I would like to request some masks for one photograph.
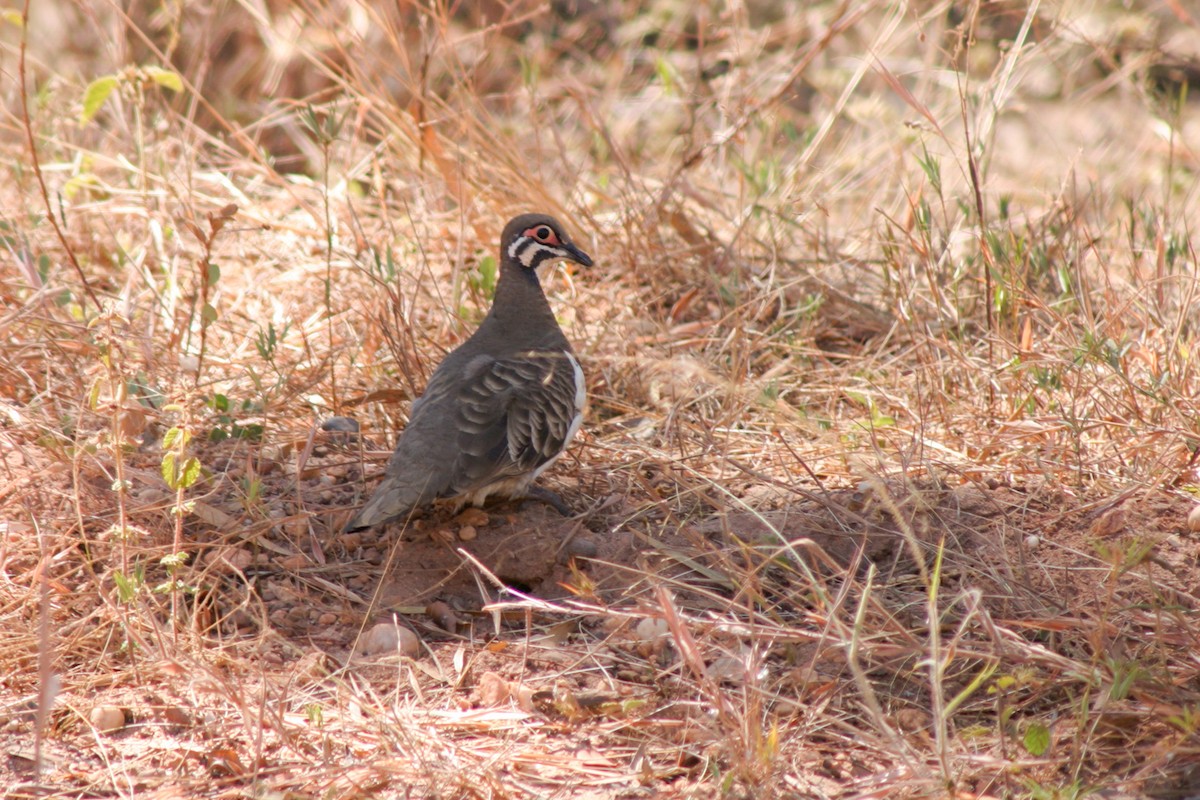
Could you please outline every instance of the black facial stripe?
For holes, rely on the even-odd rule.
[[[514,254],[514,260],[530,269],[535,269],[548,259],[565,257],[565,253],[558,248],[539,242],[531,238],[525,237],[517,241]]]

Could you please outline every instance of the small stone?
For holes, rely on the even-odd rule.
[[[360,652],[366,656],[397,653],[410,657],[414,657],[419,653],[420,645],[419,640],[415,633],[406,627],[393,622],[385,622],[377,624],[367,631],[364,635],[360,645]]]
[[[489,671],[482,674],[479,679],[476,692],[478,696],[479,705],[494,707],[508,702],[513,694],[513,684],[496,673]]]
[[[1200,531],[1200,505],[1196,505],[1190,512],[1187,519],[1187,526],[1190,531],[1196,532]]]
[[[167,706],[161,710],[161,715],[164,721],[171,725],[182,727],[189,726],[192,722],[191,717],[186,710],[179,706]]]
[[[927,730],[932,726],[932,716],[923,710],[912,708],[902,708],[895,715],[895,724],[902,732],[910,733]]]
[[[1127,514],[1123,508],[1111,508],[1102,514],[1094,523],[1091,531],[1094,536],[1106,538],[1113,536],[1124,531],[1127,525]]]
[[[278,560],[279,567],[289,571],[294,571],[302,569],[310,564],[308,558],[302,554],[294,554],[289,556],[283,557]]]
[[[362,536],[358,533],[344,533],[337,537],[338,544],[347,551],[353,551],[358,549],[362,543]]]
[[[669,627],[665,619],[648,617],[639,621],[635,628],[635,634],[640,641],[649,642],[665,637],[669,635]]]
[[[119,730],[125,726],[126,718],[124,710],[118,707],[107,705],[93,707],[89,717],[92,726],[101,733],[110,733]]]
[[[360,425],[355,419],[343,416],[332,416],[323,420],[320,426],[323,431],[345,433],[358,433],[360,430]]]
[[[243,571],[252,565],[254,561],[254,554],[243,548],[224,548],[211,550],[204,555],[204,563],[221,568],[226,571]]]
[[[729,656],[720,656],[705,668],[706,677],[717,682],[735,683],[744,682],[746,675],[746,666],[740,659]]]
[[[238,609],[233,612],[231,619],[232,623],[238,630],[243,632],[254,631],[259,628],[259,620],[244,609]]]
[[[320,626],[329,627],[335,625],[338,621],[338,614],[330,612],[324,612],[318,617],[317,622]]]
[[[459,621],[457,616],[447,603],[443,601],[435,601],[427,606],[426,611],[427,615],[432,619],[434,623],[444,630],[452,633],[456,631],[458,626]]]
[[[1034,534],[1030,534],[1025,537],[1024,543],[1026,547],[1031,550],[1037,549],[1041,543],[1041,537]]]
[[[458,532],[458,538],[462,541],[473,541],[477,536],[477,532],[475,527],[471,525],[463,525]]]
[[[566,555],[581,558],[595,558],[598,554],[599,548],[594,539],[584,536],[574,536],[566,545],[564,551]]]
[[[461,525],[478,528],[487,526],[490,521],[489,515],[481,509],[472,507],[465,509],[454,518],[455,522]]]
[[[294,666],[293,674],[309,682],[319,681],[329,676],[328,656],[320,650],[303,655]]]
[[[634,627],[634,634],[637,640],[634,649],[643,657],[661,659],[665,657],[670,650],[671,644],[670,630],[666,620],[657,618],[644,618]]]

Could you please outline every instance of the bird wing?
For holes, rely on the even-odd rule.
[[[460,387],[457,403],[460,453],[455,490],[465,492],[502,480],[533,472],[560,454],[577,429],[583,394],[578,363],[567,350],[522,352],[507,358],[478,357],[467,367],[468,378]]]

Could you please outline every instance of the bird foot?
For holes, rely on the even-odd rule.
[[[522,503],[530,501],[540,502],[551,507],[564,517],[569,517],[574,515],[573,511],[558,494],[548,489],[537,486],[530,486],[521,498]]]

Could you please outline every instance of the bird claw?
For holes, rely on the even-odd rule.
[[[557,493],[543,487],[533,486],[528,488],[523,497],[521,498],[523,502],[530,501],[535,501],[540,502],[551,507],[564,517],[570,517],[574,515],[573,511]]]

